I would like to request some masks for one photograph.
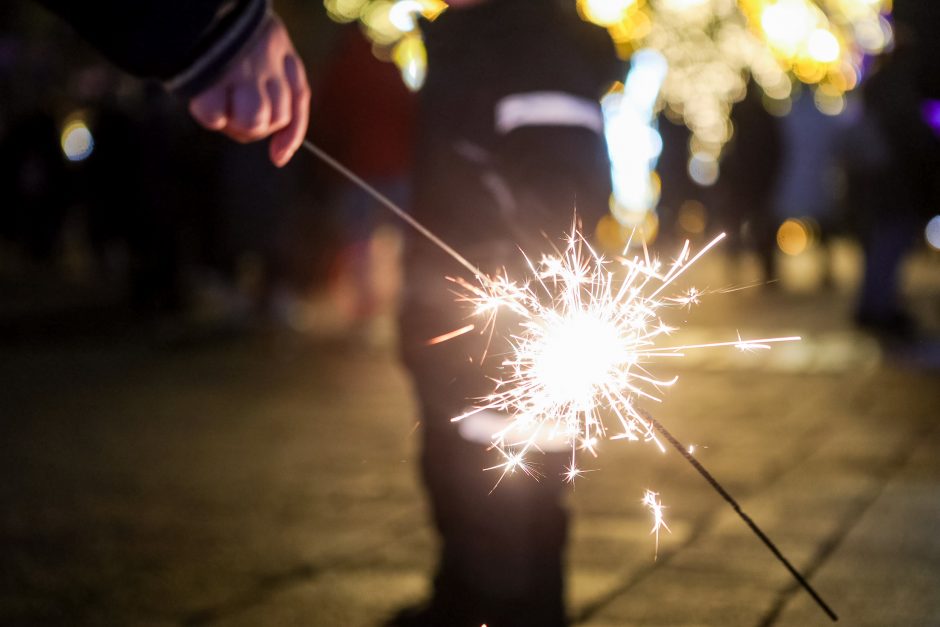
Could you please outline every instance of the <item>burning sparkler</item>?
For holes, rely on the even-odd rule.
[[[658,393],[678,380],[657,378],[646,367],[652,360],[681,357],[686,350],[724,346],[747,350],[769,349],[771,343],[793,341],[800,337],[744,339],[709,344],[659,346],[657,342],[674,331],[659,315],[664,309],[696,305],[703,292],[694,289],[669,297],[663,293],[725,235],[718,236],[693,256],[688,242],[668,268],[650,257],[644,244],[642,257],[608,259],[594,251],[580,233],[573,227],[563,253],[545,256],[537,263],[527,260],[531,275],[525,282],[516,282],[506,275],[488,276],[378,191],[310,141],[304,141],[305,148],[355,183],[472,273],[477,283],[453,279],[464,291],[464,297],[486,321],[484,329],[493,330],[498,312],[507,311],[519,317],[519,332],[510,335],[511,350],[502,363],[509,375],[497,381],[495,390],[474,411],[454,419],[459,420],[479,411],[496,410],[509,414],[508,424],[493,435],[492,443],[505,460],[491,469],[501,469],[503,475],[519,470],[536,478],[538,474],[526,458],[528,451],[559,438],[570,445],[572,457],[564,478],[571,483],[585,472],[576,465],[576,452],[580,449],[595,455],[598,441],[611,430],[602,420],[602,414],[615,416],[618,430],[610,439],[647,440],[665,451],[660,435],[688,461],[727,502],[833,621],[837,616],[767,536],[681,442],[658,421],[635,405],[639,398],[659,403]],[[660,527],[667,529],[657,493],[648,491],[642,502],[653,512],[657,547]],[[477,325],[468,325],[431,341],[440,342],[473,330]]]
[[[773,343],[795,341],[800,337],[742,339],[703,344],[660,346],[659,342],[676,330],[660,316],[667,308],[686,308],[698,303],[704,292],[693,288],[672,297],[664,294],[693,264],[725,237],[722,233],[693,256],[687,241],[676,259],[666,267],[643,248],[643,256],[609,259],[594,251],[579,232],[573,227],[563,253],[544,256],[538,264],[528,260],[531,277],[521,284],[506,276],[490,277],[477,273],[477,285],[461,279],[452,279],[465,291],[462,299],[474,305],[476,314],[485,317],[484,329],[493,327],[497,314],[504,309],[519,317],[518,332],[510,336],[511,347],[502,364],[508,375],[495,381],[495,390],[473,410],[452,420],[459,421],[481,411],[499,411],[508,414],[508,424],[492,436],[492,444],[505,461],[495,466],[502,473],[496,483],[517,470],[537,478],[526,453],[560,438],[571,447],[571,462],[563,476],[570,483],[584,472],[575,461],[579,448],[596,456],[597,442],[612,430],[602,420],[604,415],[615,417],[612,439],[645,440],[665,451],[660,435],[686,458],[726,501],[833,621],[838,616],[730,495],[694,457],[662,424],[636,406],[639,399],[660,403],[659,392],[678,380],[656,377],[646,365],[659,359],[680,357],[688,350],[731,346],[743,351],[769,350]],[[660,528],[667,529],[657,493],[648,491],[642,501],[653,513],[657,553]]]
[[[703,294],[695,288],[674,296],[665,294],[680,276],[725,236],[721,234],[693,256],[688,242],[674,261],[665,266],[646,251],[631,258],[607,258],[595,251],[573,227],[564,250],[556,255],[546,255],[537,263],[528,260],[530,279],[519,284],[506,276],[477,276],[477,284],[458,278],[452,279],[463,291],[461,299],[472,304],[477,315],[484,318],[483,330],[492,329],[498,313],[504,310],[519,319],[517,332],[510,335],[510,350],[501,363],[505,375],[495,381],[495,390],[470,411],[452,420],[459,421],[482,411],[497,411],[508,415],[507,424],[493,435],[492,442],[505,461],[494,467],[504,474],[527,468],[526,457],[529,451],[542,449],[546,443],[565,441],[571,449],[571,461],[564,478],[570,482],[582,473],[575,460],[578,449],[596,456],[596,444],[603,438],[649,441],[666,451],[650,421],[638,410],[637,401],[660,402],[660,393],[678,380],[654,375],[649,368],[650,363],[683,356],[685,351],[713,347],[735,347],[741,350],[769,349],[771,343],[799,340],[795,337],[743,339],[707,344],[663,346],[663,340],[676,330],[661,318],[665,310],[692,306]]]

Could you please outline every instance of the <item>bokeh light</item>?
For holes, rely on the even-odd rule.
[[[928,223],[925,230],[925,238],[929,246],[935,250],[940,251],[940,215],[935,215]]]
[[[621,22],[625,19],[630,11],[636,7],[638,0],[578,0],[577,5],[579,12],[583,19],[605,27],[612,26]]]
[[[78,116],[72,116],[67,120],[61,133],[60,143],[63,153],[68,160],[74,162],[82,161],[90,156],[94,149],[94,139],[91,131],[84,120]]]
[[[744,98],[749,88],[761,89],[764,108],[775,116],[789,115],[800,82],[811,86],[813,104],[825,115],[838,116],[846,110],[846,93],[856,88],[862,79],[866,55],[880,54],[892,46],[891,0],[571,0],[582,19],[606,28],[622,57],[631,59],[632,73],[621,88],[603,99],[607,139],[611,155],[614,192],[610,210],[622,228],[646,223],[659,202],[660,192],[655,166],[663,145],[655,121],[661,112],[674,121],[684,123],[690,131],[688,173],[699,186],[711,186],[718,180],[723,149],[735,133],[730,118],[733,106]],[[417,20],[421,17],[432,20],[449,7],[444,0],[323,0],[330,16],[337,21],[360,21],[368,37],[376,44],[377,57],[393,60],[410,90],[420,90],[427,72],[427,57]]]
[[[368,37],[376,44],[384,46],[389,46],[402,36],[402,32],[392,20],[393,3],[387,0],[376,0],[365,7],[361,14],[361,20],[366,29]]]
[[[694,200],[686,200],[680,205],[677,218],[677,222],[682,230],[689,235],[702,235],[707,225],[707,211],[705,206],[700,201]]]
[[[921,102],[921,114],[924,121],[932,130],[937,137],[940,137],[940,100],[934,99],[927,99]]]
[[[409,33],[413,31],[417,28],[417,16],[421,14],[423,7],[421,3],[417,0],[400,0],[393,4],[389,11],[389,20],[392,26],[402,33]]]
[[[839,114],[844,108],[843,94],[857,86],[864,64],[864,55],[879,54],[888,48],[893,38],[890,24],[886,18],[891,9],[891,0],[822,0],[815,2],[808,0],[738,0],[751,28],[773,52],[780,66],[801,82],[829,89],[828,93],[814,100],[821,111],[829,115]]]
[[[401,72],[403,81],[411,90],[416,91],[422,87],[427,71],[427,58],[423,40],[417,25],[418,17],[434,20],[448,5],[442,0],[323,0],[328,14],[334,20],[340,22],[360,21],[366,36],[375,46],[376,57],[393,61]]]
[[[610,214],[603,216],[599,221],[595,231],[595,238],[600,249],[611,254],[622,254],[628,242],[639,245],[643,243],[652,244],[659,234],[660,222],[658,214],[654,211],[650,211],[639,216],[640,221],[633,227],[629,227],[622,224]]]
[[[717,182],[720,171],[718,161],[713,155],[703,152],[696,152],[691,155],[688,164],[688,173],[690,178],[697,184],[701,186],[706,187],[713,185]]]
[[[343,22],[349,22],[357,20],[360,16],[364,7],[368,4],[368,0],[324,0],[324,5],[327,10],[329,16],[336,21]]]
[[[401,72],[403,80],[408,88],[413,91],[419,90],[424,82],[427,70],[427,62],[426,51],[421,37],[415,34],[408,34],[397,43],[393,49],[392,59]]]
[[[815,91],[813,95],[815,105],[820,112],[826,115],[833,116],[840,115],[845,109],[847,105],[844,93],[827,85],[821,85]]]
[[[820,233],[820,226],[812,218],[792,218],[784,221],[778,229],[776,239],[779,249],[784,253],[791,256],[797,256],[813,248],[818,241]]]
[[[837,60],[840,55],[840,48],[839,43],[835,36],[827,30],[819,28],[815,30],[809,37],[807,43],[807,50],[810,56],[816,61],[823,64],[831,63]]]
[[[819,20],[817,7],[807,0],[779,0],[766,4],[760,14],[760,26],[767,41],[774,50],[784,57],[796,57],[799,53],[801,48],[810,38],[815,31]]]
[[[611,91],[602,101],[605,124],[605,132],[611,164],[613,191],[611,213],[621,225],[632,229],[644,223],[659,201],[660,191],[659,177],[655,175],[655,167],[663,147],[663,142],[656,126],[656,111],[660,90],[668,71],[667,60],[655,50],[645,49],[637,51],[632,57],[630,69],[622,86]]]

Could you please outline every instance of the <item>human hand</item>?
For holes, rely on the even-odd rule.
[[[270,137],[269,153],[271,161],[278,167],[285,165],[301,145],[306,135],[309,117],[310,91],[303,63],[296,51],[282,22],[277,16],[271,16],[256,40],[240,53],[233,64],[217,82],[190,100],[189,112],[205,128],[220,132],[237,141],[246,143]]]

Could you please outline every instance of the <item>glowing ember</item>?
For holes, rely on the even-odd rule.
[[[649,509],[653,516],[653,526],[650,532],[651,535],[655,534],[655,546],[656,554],[658,557],[658,550],[660,530],[663,529],[671,533],[671,531],[664,520],[663,513],[664,506],[660,502],[658,493],[647,489],[642,500],[642,504]]]

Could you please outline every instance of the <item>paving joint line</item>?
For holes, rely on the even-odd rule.
[[[828,561],[850,533],[862,519],[867,511],[875,504],[891,481],[905,468],[918,450],[940,429],[940,425],[930,425],[914,430],[895,451],[893,455],[881,466],[882,473],[875,480],[880,480],[877,485],[862,497],[855,500],[848,513],[842,517],[834,532],[823,540],[802,573],[809,579]],[[780,617],[783,611],[800,589],[798,585],[789,584],[778,593],[776,600],[761,620],[757,623],[757,627],[772,627]]]
[[[224,602],[188,613],[179,621],[186,627],[201,627],[215,623],[223,619],[261,604],[272,595],[300,584],[314,581],[324,574],[342,569],[355,568],[359,563],[357,557],[339,558],[328,566],[307,562],[301,563],[286,571],[258,577],[252,587]],[[384,528],[393,530],[395,538],[405,538],[418,534],[423,528],[407,523],[412,512],[409,510],[402,513]],[[385,542],[374,543],[373,548],[380,546]],[[363,553],[359,551],[356,555]]]
[[[687,540],[678,547],[662,554],[658,560],[634,572],[620,585],[593,601],[585,604],[571,619],[573,625],[582,623],[591,619],[621,596],[633,589],[659,568],[665,565],[713,528],[726,508],[724,503],[716,503],[704,516],[700,523],[696,525]],[[815,446],[797,446],[797,450],[805,452],[804,454],[787,458],[788,463],[776,465],[777,473],[767,473],[761,483],[743,491],[737,496],[741,501],[774,485],[779,482],[822,448],[825,441],[820,432],[828,433],[833,430],[815,424],[801,435],[800,441],[815,442]]]

